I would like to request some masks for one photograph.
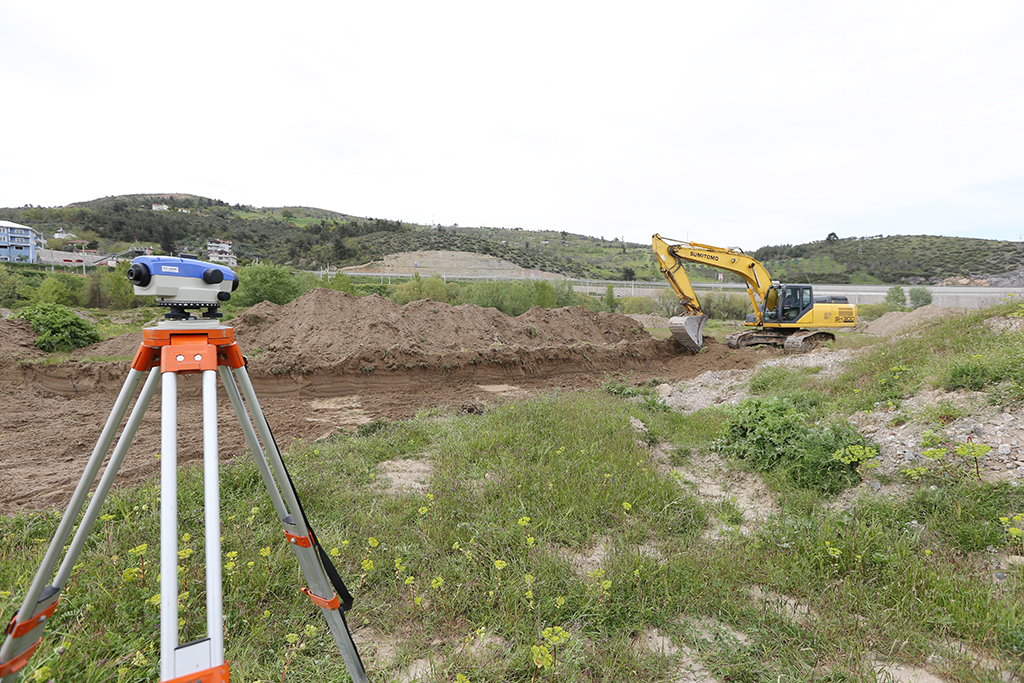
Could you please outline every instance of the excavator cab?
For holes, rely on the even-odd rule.
[[[766,295],[763,316],[764,324],[793,323],[803,317],[813,306],[813,293],[811,285],[773,285]],[[748,316],[748,324],[756,324],[756,316]]]
[[[785,285],[782,289],[782,304],[779,317],[779,322],[790,323],[797,321],[808,311],[813,307],[813,294],[811,285]]]

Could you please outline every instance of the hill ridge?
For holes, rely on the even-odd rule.
[[[390,255],[423,251],[454,251],[495,256],[527,271],[542,271],[575,278],[658,281],[662,279],[648,243],[635,243],[558,231],[530,231],[517,228],[423,225],[392,219],[362,217],[331,210],[303,206],[262,207],[238,204],[187,193],[153,193],[109,196],[52,208],[30,206],[0,209],[0,218],[28,225],[51,235],[61,228],[79,235],[104,251],[115,252],[139,242],[149,244],[166,253],[181,251],[202,253],[207,239],[229,239],[242,264],[257,257],[308,269],[380,262]],[[768,267],[774,279],[837,284],[940,284],[951,278],[966,278],[974,282],[1008,286],[1024,284],[1024,243],[979,238],[920,235],[876,235],[840,238],[833,233],[828,239],[795,245],[771,245],[749,252]],[[686,267],[691,278],[698,281],[716,280],[719,271],[696,264]],[[167,203],[169,211],[152,211],[154,203]]]

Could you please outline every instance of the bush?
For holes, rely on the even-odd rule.
[[[18,277],[8,271],[2,271],[0,274],[0,306],[10,307],[19,299],[18,290]]]
[[[17,317],[28,320],[38,337],[35,342],[36,347],[47,352],[68,351],[101,341],[100,336],[89,322],[78,316],[70,309],[62,305],[50,303],[40,303],[29,307],[20,312]]]
[[[915,309],[932,304],[932,296],[928,289],[924,287],[912,287],[909,291],[909,296],[910,306]]]
[[[752,312],[750,301],[748,295],[725,292],[708,291],[699,295],[702,310],[712,319],[729,320],[744,320],[748,312]]]
[[[906,306],[906,295],[902,287],[898,285],[890,287],[886,294],[885,303],[894,306],[902,308]]]
[[[627,315],[632,314],[654,314],[658,309],[658,305],[656,301],[650,297],[644,296],[636,297],[624,297],[621,299],[623,307],[622,312]]]
[[[270,264],[262,263],[241,268],[237,272],[240,280],[238,290],[233,295],[232,302],[238,307],[249,307],[264,300],[281,305],[287,304],[302,293],[302,289],[300,285],[287,268]]]
[[[746,399],[739,404],[729,422],[723,453],[746,461],[753,469],[764,472],[779,471],[791,483],[800,488],[816,490],[827,493],[835,493],[858,482],[857,463],[838,459],[835,454],[852,446],[864,446],[866,442],[854,429],[844,422],[809,425],[809,417],[788,399]]]

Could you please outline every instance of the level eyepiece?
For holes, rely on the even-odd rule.
[[[147,265],[143,263],[133,263],[129,268],[127,272],[127,279],[134,285],[140,287],[145,287],[149,284],[151,277],[151,273]]]

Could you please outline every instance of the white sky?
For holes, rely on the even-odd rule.
[[[970,2],[570,2],[35,2],[0,0],[0,83],[3,89],[0,206],[58,206],[115,194],[181,192],[257,206],[301,205],[413,222],[560,230],[647,243],[651,234],[752,249],[762,245],[805,242],[828,235],[939,234],[1018,240],[1024,233],[1024,2]]]

